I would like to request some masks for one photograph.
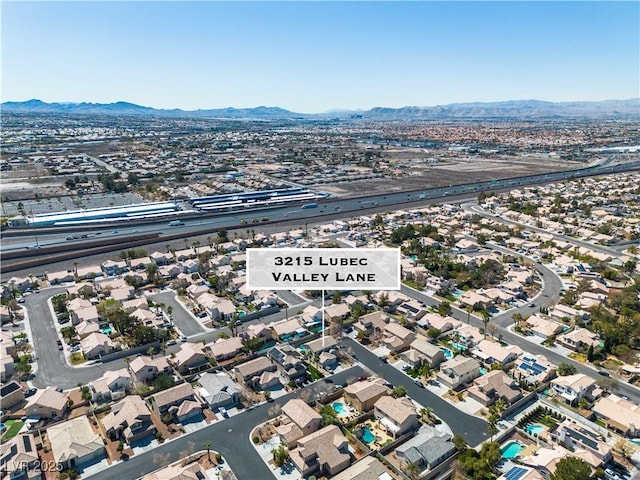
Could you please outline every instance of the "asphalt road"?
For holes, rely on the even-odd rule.
[[[176,299],[176,293],[172,291],[164,291],[150,297],[154,303],[163,303],[167,306],[172,306],[172,312],[173,322],[178,330],[184,335],[188,337],[205,332],[205,329]]]
[[[150,451],[132,456],[128,461],[118,463],[87,478],[95,480],[134,479],[158,469],[162,466],[153,460],[168,454],[167,463],[173,463],[183,457],[181,453],[188,449],[192,442],[196,451],[205,449],[204,442],[211,440],[211,449],[222,454],[239,480],[265,480],[273,478],[272,473],[256,452],[250,438],[251,431],[257,426],[273,418],[280,413],[281,407],[289,400],[303,395],[310,399],[331,385],[321,380],[304,388],[279,398],[273,402],[261,404],[227,419],[215,423],[193,433],[180,436],[176,439],[165,443]],[[370,375],[358,365],[333,376],[334,384],[352,383],[359,375]]]
[[[412,378],[388,364],[383,362],[369,350],[350,338],[343,338],[343,345],[352,350],[359,361],[372,371],[385,379],[395,386],[405,386],[408,396],[426,407],[431,407],[436,415],[451,428],[454,433],[458,433],[464,436],[468,444],[474,447],[487,439],[487,423],[481,418],[469,415],[461,411],[450,403],[428,390],[418,386],[413,382]]]

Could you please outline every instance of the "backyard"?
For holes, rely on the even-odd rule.
[[[3,443],[4,442],[9,440],[17,435],[21,429],[24,424],[24,422],[17,420],[8,420],[4,422],[6,429],[2,435],[1,439]]]

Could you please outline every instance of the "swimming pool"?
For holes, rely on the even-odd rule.
[[[512,459],[518,456],[525,447],[524,445],[516,441],[511,441],[501,450],[502,454],[502,458],[507,459]]]
[[[439,347],[440,349],[444,351],[445,358],[448,360],[453,358],[453,352],[449,349],[445,347]]]
[[[106,334],[104,335],[109,335],[111,334],[113,330],[111,326],[108,326],[100,328],[101,333]]]
[[[368,427],[364,427],[363,430],[362,436],[362,440],[366,443],[372,443],[375,439],[375,437],[369,429]]]
[[[544,426],[539,424],[529,424],[525,429],[526,432],[532,435],[536,434],[540,434],[544,429]]]
[[[337,414],[340,414],[344,412],[344,407],[343,403],[339,402],[334,402],[332,405],[332,406],[334,410]]]
[[[480,375],[485,375],[487,373],[487,369],[483,367],[480,367],[479,370]]]
[[[631,442],[637,445],[640,445],[640,438],[634,438],[629,440],[631,441]]]

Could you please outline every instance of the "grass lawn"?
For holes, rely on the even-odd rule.
[[[2,442],[6,441],[16,436],[24,424],[24,422],[17,420],[8,420],[4,423],[7,428],[5,432],[2,436]]]
[[[70,361],[72,365],[78,365],[86,362],[86,360],[82,352],[74,352],[70,357]]]

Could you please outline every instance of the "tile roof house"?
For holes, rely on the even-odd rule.
[[[391,480],[391,476],[382,462],[374,456],[368,456],[358,461],[345,470],[332,477],[332,480]]]
[[[637,404],[622,398],[616,395],[612,394],[597,400],[593,405],[592,410],[598,418],[605,422],[609,428],[626,436],[636,437],[640,436],[640,406]]]
[[[511,405],[521,398],[523,395],[515,380],[510,377],[502,370],[494,370],[473,380],[473,385],[469,387],[467,391],[470,397],[476,400],[485,406],[491,406],[499,399],[505,400],[507,406]]]
[[[480,364],[477,360],[459,355],[445,362],[440,365],[440,371],[437,375],[438,380],[445,384],[449,388],[455,389],[472,381],[480,375]]]
[[[215,409],[221,407],[229,407],[237,405],[242,394],[243,389],[228,376],[224,374],[203,373],[198,380],[200,386],[198,390],[201,397],[209,404],[210,408]]]
[[[40,390],[33,396],[28,399],[24,408],[26,416],[33,415],[39,415],[45,418],[58,418],[63,417],[68,408],[67,405],[67,396],[64,394],[59,392],[53,387],[47,387],[46,389]]]
[[[145,402],[140,396],[134,395],[130,395],[111,406],[111,411],[102,419],[102,423],[109,437],[115,439],[122,439],[127,442],[130,443],[150,435],[155,435],[155,427],[151,419],[151,413]]]
[[[417,428],[419,424],[415,406],[411,400],[405,397],[395,398],[388,395],[383,395],[374,403],[374,416],[382,427],[394,438],[401,436],[406,433]]]
[[[374,407],[375,402],[388,392],[388,389],[383,385],[377,381],[367,380],[363,380],[350,384],[344,388],[344,399],[355,408],[362,412],[366,412],[370,410]]]
[[[234,358],[237,355],[243,351],[244,346],[241,337],[230,337],[225,339],[221,338],[213,342],[207,344],[206,346],[214,359],[218,362]]]
[[[571,405],[577,405],[580,399],[585,398],[591,400],[600,395],[601,391],[596,388],[596,380],[582,373],[558,377],[550,381],[550,387],[554,395],[560,398],[567,403]]]
[[[471,352],[475,357],[481,360],[488,365],[499,363],[506,366],[513,362],[522,354],[522,350],[517,346],[511,345],[507,347],[503,347],[500,343],[488,340],[481,340]]]
[[[42,477],[41,466],[35,441],[34,434],[29,432],[23,432],[10,439],[4,440],[0,446],[0,464],[2,467],[2,478],[11,480],[18,479],[34,479]],[[5,471],[9,474],[5,476]]]
[[[111,353],[115,350],[115,345],[109,336],[100,332],[94,332],[80,340],[80,346],[85,355],[89,359],[93,359]]]
[[[599,335],[584,328],[576,328],[557,337],[557,341],[564,346],[575,351],[590,345],[596,347],[600,344]]]
[[[351,458],[348,447],[349,443],[337,426],[333,425],[329,425],[298,440],[294,449],[290,451],[290,458],[296,468],[304,478],[316,473],[322,476],[331,476],[336,474],[347,468],[350,464]]]
[[[382,343],[393,352],[399,352],[407,349],[416,338],[416,334],[398,323],[391,322],[386,324],[381,342]]]
[[[513,377],[519,381],[523,381],[530,385],[536,385],[547,382],[556,376],[556,367],[547,361],[546,357],[542,356],[535,356],[530,354],[521,356],[515,363],[512,372]]]
[[[197,372],[209,366],[208,358],[204,351],[203,345],[196,343],[183,343],[174,357],[168,360],[178,372],[184,375],[189,375]]]
[[[307,374],[307,368],[300,351],[288,345],[278,345],[268,350],[267,355],[276,366],[283,376],[290,380],[294,380],[304,376]]]
[[[92,461],[103,456],[105,452],[104,443],[99,434],[94,432],[91,426],[89,419],[85,416],[80,416],[62,423],[50,426],[46,429],[55,462],[65,468],[72,468],[87,462]]]
[[[416,352],[416,359],[418,360],[417,364],[421,365],[425,363],[429,365],[432,368],[437,368],[441,363],[445,361],[445,356],[443,350],[427,341],[419,339],[415,339],[410,345],[411,349],[401,355],[403,356],[411,352]],[[411,363],[415,365],[416,363]]]
[[[131,385],[131,373],[125,368],[117,370],[109,370],[104,373],[103,376],[89,383],[89,388],[91,389],[93,401],[97,403],[103,402],[107,402],[111,400],[117,400],[125,396],[130,389]]]
[[[276,371],[276,366],[271,362],[269,358],[261,356],[254,359],[236,366],[234,367],[233,371],[236,378],[239,383],[243,383],[252,386],[259,380],[261,374],[266,371],[272,372]]]
[[[160,374],[168,374],[171,372],[171,368],[168,362],[169,356],[163,356],[152,358],[148,356],[144,356],[140,355],[133,359],[128,365],[128,369],[135,381],[142,383],[147,383],[155,379]]]
[[[312,408],[304,401],[300,399],[291,399],[282,408],[282,413],[285,415],[299,428],[303,435],[307,435],[318,430],[320,427],[322,418],[321,415]]]
[[[456,450],[451,440],[451,436],[446,433],[429,426],[423,425],[416,436],[396,448],[395,453],[397,458],[405,465],[413,464],[417,465],[422,469],[432,469],[454,454]]]
[[[195,400],[195,393],[191,383],[183,383],[157,393],[150,396],[154,408],[161,414],[162,414],[168,411],[171,406],[178,406],[185,400]]]

